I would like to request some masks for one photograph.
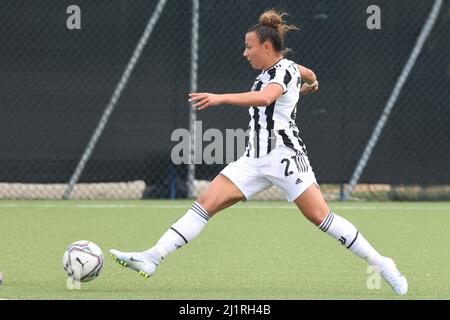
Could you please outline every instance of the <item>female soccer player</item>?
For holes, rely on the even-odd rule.
[[[400,273],[392,259],[382,256],[373,248],[352,223],[330,211],[320,191],[313,171],[308,159],[305,146],[299,136],[299,132],[295,123],[296,107],[300,93],[305,94],[317,92],[319,85],[314,72],[289,60],[284,57],[284,37],[286,32],[296,27],[286,25],[282,19],[284,14],[270,10],[260,16],[259,23],[249,29],[245,36],[245,50],[243,54],[254,69],[262,70],[261,74],[257,77],[250,92],[231,94],[191,93],[190,100],[198,111],[221,104],[241,106],[249,108],[250,118],[250,129],[249,141],[244,154],[241,158],[225,167],[215,178],[204,193],[200,195],[187,213],[174,223],[153,247],[143,252],[121,252],[111,248],[110,253],[115,260],[147,277],[151,276],[160,262],[169,254],[197,237],[214,214],[242,200],[250,198],[254,195],[274,185],[281,189],[289,202],[294,202],[306,218],[316,225],[320,230],[330,235],[355,254],[377,268],[383,277],[398,295],[406,294],[408,286],[406,278]],[[302,79],[305,83],[300,87]]]

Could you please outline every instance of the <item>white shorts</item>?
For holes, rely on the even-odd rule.
[[[232,181],[240,190],[244,195],[246,199],[250,199],[254,195],[269,188],[274,184],[285,196],[287,201],[291,202],[301,195],[307,188],[313,184],[318,185],[313,171],[306,155],[302,153],[297,153],[293,150],[285,146],[278,146],[268,154],[258,158],[253,158],[244,156],[226,166],[220,173],[224,175]]]

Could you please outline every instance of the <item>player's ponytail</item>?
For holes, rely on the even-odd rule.
[[[262,14],[259,18],[259,23],[249,29],[248,32],[255,31],[261,43],[267,41],[271,42],[275,51],[284,54],[291,50],[285,48],[284,44],[285,36],[286,32],[299,29],[293,25],[287,25],[282,18],[288,14],[284,12],[278,12],[274,10],[268,10]]]

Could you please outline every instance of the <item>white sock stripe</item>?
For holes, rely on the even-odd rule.
[[[328,213],[327,215],[320,225],[319,224],[319,229],[322,230],[325,225],[328,221],[328,219],[330,219],[332,212]]]
[[[334,217],[334,216],[333,212],[330,212],[321,224],[320,223],[319,229],[325,232],[328,230],[329,224],[332,220]]]
[[[196,202],[192,204],[192,207],[195,208],[200,212],[204,214],[206,214],[206,213],[198,204],[198,202],[197,204]]]
[[[193,205],[194,205],[202,212],[207,216],[209,217],[209,215],[205,209],[197,202],[194,202]]]
[[[327,224],[324,228],[324,230],[322,231],[327,232],[331,225],[334,219],[335,215],[333,214],[331,217],[331,218]]]
[[[193,204],[191,208],[193,210],[199,214],[206,219],[209,219],[209,215],[200,209],[197,205]]]
[[[329,218],[331,214],[331,211],[325,218],[319,226],[319,230],[320,229],[322,230],[324,225],[325,225]]]
[[[208,221],[208,218],[204,216],[205,215],[196,209],[197,208],[192,207],[191,210],[195,212],[202,220]]]
[[[191,208],[191,209],[203,219],[207,221],[208,221],[210,217],[206,214],[199,209],[199,207],[194,204],[196,203],[194,203]]]

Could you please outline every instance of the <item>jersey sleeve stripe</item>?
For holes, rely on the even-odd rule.
[[[273,117],[275,104],[276,102],[274,101],[273,103],[268,106],[267,107],[265,111],[266,116],[267,120],[268,142],[267,140],[267,153],[271,152],[272,148],[272,141],[274,137],[273,131],[274,127],[274,122]]]

